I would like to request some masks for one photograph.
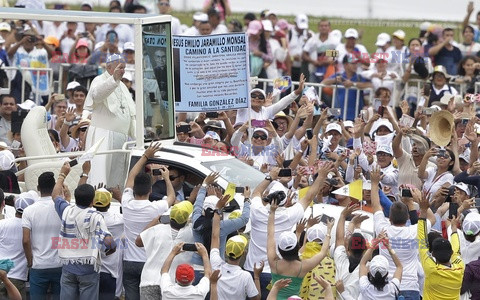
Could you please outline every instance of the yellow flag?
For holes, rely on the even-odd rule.
[[[342,195],[351,197],[352,198],[359,200],[359,201],[362,200],[363,182],[361,179],[359,179],[332,192],[334,194]]]
[[[224,195],[228,195],[229,197],[229,201],[228,199],[227,203],[234,199],[235,192],[236,188],[236,185],[233,183],[228,183],[227,187],[224,193]]]

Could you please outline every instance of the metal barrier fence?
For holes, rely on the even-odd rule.
[[[36,76],[36,85],[31,89],[35,88],[35,91],[39,91],[40,80],[40,76],[45,75],[41,73],[47,72],[48,78],[48,85],[49,89],[52,85],[53,79],[53,68],[36,68],[28,67],[2,66],[1,68],[7,73],[8,81],[8,85],[7,87],[9,92],[11,91],[11,87],[12,81],[16,73],[17,72],[21,72],[22,76],[21,91],[21,101],[23,102],[25,99],[25,92],[26,72],[31,72],[31,76]],[[36,92],[34,101],[37,105],[40,104],[40,97],[41,97],[40,93]]]
[[[372,88],[361,89],[356,87],[345,88],[343,85],[328,85],[317,83],[305,82],[304,86],[309,87],[311,86],[315,88],[320,99],[322,99],[323,92],[323,88],[329,88],[333,89],[332,100],[331,108],[335,108],[335,101],[337,94],[337,90],[340,89],[345,90],[344,104],[343,107],[336,107],[343,109],[343,120],[347,120],[347,112],[349,106],[350,108],[349,102],[352,100],[348,98],[348,93],[351,89],[356,91],[355,102],[355,115],[358,115],[363,107],[359,107],[360,105],[360,99],[361,91],[369,92],[368,96],[370,103],[373,103],[373,99],[374,93]],[[269,84],[273,84],[273,80],[271,79],[258,78],[256,81],[262,84],[263,90],[267,93],[267,88]],[[299,82],[297,81],[292,81],[292,86],[289,88],[291,93],[294,89],[294,85],[298,86]]]

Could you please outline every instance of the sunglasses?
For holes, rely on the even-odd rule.
[[[170,181],[172,181],[181,176],[176,176],[170,175],[169,177]]]
[[[262,94],[256,93],[252,94],[251,93],[251,98],[257,98],[255,99],[265,100],[265,98]]]
[[[170,4],[165,2],[159,2],[157,3],[161,6],[170,6]]]
[[[267,136],[258,134],[254,134],[252,137],[255,139],[261,138],[259,139],[263,140],[267,140]]]
[[[88,128],[89,127],[85,127],[78,129],[82,132],[86,132]]]

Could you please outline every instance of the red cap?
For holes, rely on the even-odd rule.
[[[188,264],[182,264],[177,267],[176,272],[176,281],[181,284],[185,284],[185,285],[190,283],[194,280],[195,276],[193,267]]]

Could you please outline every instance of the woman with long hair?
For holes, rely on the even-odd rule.
[[[480,81],[480,75],[479,77],[480,69],[480,64],[477,57],[469,55],[462,58],[463,59],[459,62],[458,69],[458,76],[452,79],[452,83],[466,84],[466,89],[465,89],[467,93],[475,93],[475,83]]]
[[[295,233],[288,231],[280,233],[276,244],[275,237],[275,212],[279,206],[275,200],[270,205],[270,213],[268,218],[267,233],[267,254],[269,265],[271,269],[272,279],[272,283],[284,279],[291,279],[291,283],[279,292],[277,299],[284,300],[291,296],[299,294],[304,276],[320,263],[327,255],[330,247],[331,231],[334,224],[333,220],[328,221],[327,226],[327,233],[325,237],[321,251],[311,258],[300,260],[299,255],[299,251],[300,247]],[[277,244],[281,259],[277,254]]]
[[[226,17],[231,15],[231,9],[230,5],[229,0],[205,0],[203,7],[203,11],[206,13],[212,8],[218,11],[220,15],[220,19],[222,23],[224,23],[226,18]]]
[[[272,52],[270,47],[270,43],[267,42],[263,28],[262,21],[254,20],[249,23],[247,31],[249,38],[250,65],[251,76],[257,76],[260,78],[267,78],[266,67],[273,62],[273,57]]]
[[[433,195],[442,187],[444,183],[448,183],[453,184],[454,176],[453,171],[456,161],[456,156],[450,149],[446,149],[443,151],[431,148],[425,154],[418,168],[418,176],[420,179],[425,181],[423,187],[423,194],[429,201],[433,200]],[[432,167],[426,168],[428,161],[431,156],[437,156],[436,165]]]
[[[473,27],[469,25],[468,25],[466,26],[465,26],[462,33],[463,37],[463,42],[460,44],[458,44],[458,47],[462,53],[462,57],[468,56],[472,56],[477,55],[477,54],[480,50],[480,43],[475,42],[474,37],[475,31]]]
[[[393,249],[392,249],[385,232],[382,232],[377,239],[373,241],[372,246],[365,253],[361,260],[359,273],[360,273],[359,285],[360,287],[360,294],[358,299],[363,300],[369,299],[374,300],[380,299],[384,300],[391,299],[396,299],[399,292],[399,288],[402,277],[403,267],[398,257]],[[393,279],[389,281],[388,276],[389,262],[383,255],[377,255],[372,258],[373,251],[380,243],[382,243],[388,250],[395,264],[396,269],[393,275]],[[365,264],[370,260],[369,267]]]

